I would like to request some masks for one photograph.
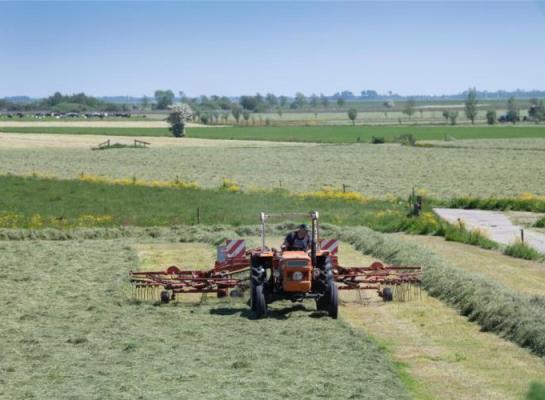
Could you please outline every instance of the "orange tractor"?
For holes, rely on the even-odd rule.
[[[165,271],[148,271],[130,272],[130,278],[136,298],[155,299],[159,290],[162,303],[168,303],[184,293],[217,293],[218,297],[223,297],[229,294],[236,296],[250,289],[249,303],[255,318],[261,318],[267,315],[268,305],[277,300],[289,300],[296,303],[310,298],[315,301],[317,310],[325,312],[332,318],[338,317],[339,290],[375,290],[384,301],[392,301],[398,291],[398,298],[405,299],[409,287],[419,288],[420,282],[421,268],[414,266],[386,266],[378,261],[367,267],[343,267],[339,265],[337,256],[338,244],[336,240],[320,239],[319,213],[314,210],[311,214],[310,251],[295,251],[271,248],[266,245],[265,226],[268,219],[272,214],[261,213],[261,246],[247,251],[243,240],[228,240],[226,246],[218,247],[218,258],[212,270],[181,270],[175,266],[171,266]]]

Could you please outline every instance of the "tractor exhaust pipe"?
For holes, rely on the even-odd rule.
[[[316,211],[312,211],[311,214],[312,227],[311,232],[312,237],[311,242],[311,259],[313,267],[317,267],[317,245],[318,239],[317,241],[318,229],[318,223],[319,213]]]

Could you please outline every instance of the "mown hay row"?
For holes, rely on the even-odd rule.
[[[460,310],[461,314],[480,325],[484,331],[493,332],[522,346],[530,349],[538,355],[545,356],[545,297],[530,297],[511,290],[478,274],[473,274],[454,268],[429,251],[418,246],[409,244],[365,228],[338,229],[337,238],[350,243],[365,254],[370,254],[387,262],[392,263],[420,265],[423,267],[423,285],[429,294]]]
[[[461,313],[480,325],[483,330],[493,332],[531,350],[541,356],[545,355],[545,297],[530,297],[509,289],[480,275],[456,269],[431,252],[418,246],[402,242],[394,238],[363,227],[351,228],[340,228],[327,224],[322,224],[323,237],[334,237],[352,244],[356,249],[390,263],[422,265],[424,269],[423,278],[423,285],[429,294],[460,310]],[[135,227],[104,229],[76,229],[65,231],[51,229],[37,230],[0,230],[0,240],[24,240],[39,239],[52,240],[109,239],[125,237],[154,238],[166,238],[173,241],[184,242],[202,242],[218,244],[227,238],[254,236],[259,234],[259,226],[176,226],[169,228],[139,228]],[[296,227],[292,222],[267,226],[268,235],[276,235],[284,233]]]

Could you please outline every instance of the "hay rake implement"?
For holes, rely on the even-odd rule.
[[[199,293],[205,296],[209,293],[216,293],[217,297],[234,296],[241,296],[245,291],[250,290],[250,303],[257,318],[266,315],[267,305],[277,300],[287,299],[293,301],[301,301],[305,299],[314,299],[319,310],[326,311],[335,319],[337,315],[337,290],[357,290],[361,299],[361,291],[374,290],[385,301],[406,301],[420,298],[421,268],[417,266],[385,265],[377,261],[366,267],[344,267],[338,264],[338,241],[334,239],[323,239],[319,238],[318,213],[312,211],[312,243],[309,251],[304,251],[285,248],[277,249],[265,246],[265,222],[270,215],[261,214],[261,224],[262,247],[247,250],[244,240],[227,240],[224,246],[219,246],[217,259],[212,270],[186,270],[173,266],[161,271],[136,271],[129,274],[133,296],[140,300],[159,300],[164,303],[175,300],[184,294]]]

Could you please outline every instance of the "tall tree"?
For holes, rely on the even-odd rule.
[[[297,92],[295,96],[294,104],[300,109],[304,107],[305,106],[307,102],[306,98],[304,94],[300,92]]]
[[[473,125],[478,114],[477,105],[478,107],[477,92],[476,88],[470,88],[468,91],[465,101],[465,111],[466,117],[470,120]]]
[[[497,120],[497,115],[496,110],[492,109],[490,110],[488,110],[486,114],[487,123],[490,125],[492,125],[496,124]]]
[[[145,94],[142,98],[141,105],[142,110],[147,110],[149,106],[149,99]]]
[[[186,122],[192,120],[193,114],[191,108],[187,104],[183,104],[177,107],[173,107],[167,118],[167,120],[170,125],[169,129],[175,137],[185,137],[185,126]]]
[[[247,125],[250,118],[250,112],[246,110],[244,110],[243,109],[242,114],[243,117],[246,122]]]
[[[170,90],[156,90],[154,94],[154,96],[156,100],[157,105],[157,109],[163,110],[169,108],[167,107],[173,104],[174,97],[174,93]]]
[[[239,123],[241,115],[243,110],[241,106],[237,105],[234,105],[231,110],[231,112],[236,121],[237,125]]]
[[[340,98],[337,98],[336,103],[339,108],[343,107],[345,103],[345,101],[342,97],[338,97]]]
[[[320,102],[323,108],[327,108],[329,105],[329,99],[323,94],[321,94],[320,97]]]
[[[317,95],[316,94],[312,94],[310,98],[310,104],[313,109],[317,108],[319,103],[319,99]]]
[[[514,96],[510,97],[507,103],[507,121],[511,122],[516,125],[516,122],[520,121],[520,113],[518,105]]]
[[[409,120],[416,111],[416,103],[414,99],[413,98],[409,98],[405,104],[403,111],[403,113],[409,116]]]
[[[355,126],[355,121],[357,117],[358,113],[356,109],[352,108],[350,109],[349,109],[347,113],[349,118],[352,122],[353,126]]]
[[[271,108],[277,105],[278,104],[278,100],[276,96],[274,94],[270,93],[268,93],[265,98],[267,103]]]

